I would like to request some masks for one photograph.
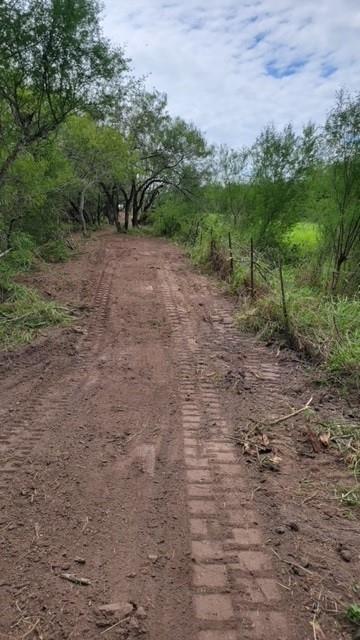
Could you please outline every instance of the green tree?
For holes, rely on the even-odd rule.
[[[208,154],[207,146],[203,137],[196,127],[179,118],[171,118],[167,110],[167,100],[165,95],[155,91],[149,92],[140,84],[135,84],[123,103],[118,104],[118,111],[113,114],[113,121],[128,143],[132,162],[128,164],[127,178],[118,184],[117,188],[122,195],[125,207],[125,225],[127,229],[130,212],[132,212],[132,224],[136,227],[139,222],[139,217],[150,209],[161,192],[172,189],[190,193],[195,175],[204,170],[204,163]]]
[[[360,241],[360,94],[352,95],[342,90],[338,93],[336,105],[330,113],[325,124],[324,133],[325,158],[327,167],[326,174],[329,180],[329,190],[333,207],[329,208],[325,224],[327,232],[331,240],[333,251],[334,268],[331,285],[331,290],[336,292],[342,270],[345,264],[358,249]]]
[[[119,132],[111,127],[97,123],[89,116],[72,116],[62,128],[60,143],[61,147],[71,166],[73,175],[72,190],[78,198],[78,204],[74,203],[70,192],[70,203],[77,214],[84,234],[87,232],[85,213],[85,207],[86,197],[89,192],[93,200],[101,185],[111,184],[121,179],[125,173],[129,160],[126,143]],[[117,207],[118,203],[116,201],[116,209],[113,213],[114,221],[118,226]]]
[[[106,90],[106,83],[115,75],[121,74],[127,66],[121,51],[112,50],[107,41],[102,37],[99,26],[99,6],[97,0],[2,0],[0,7],[0,141],[1,145],[0,160],[0,186],[4,181],[11,165],[22,151],[38,141],[47,137],[73,112],[85,109],[92,105],[96,96]]]

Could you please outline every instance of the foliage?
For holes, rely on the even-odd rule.
[[[289,124],[279,131],[272,125],[265,127],[251,147],[234,150],[221,145],[213,155],[212,178],[198,186],[195,210],[191,203],[186,210],[184,194],[165,196],[153,217],[155,231],[174,236],[189,245],[193,260],[216,271],[240,297],[239,321],[242,327],[256,332],[267,339],[276,336],[286,340],[324,365],[330,377],[340,377],[360,387],[360,97],[340,91],[322,129],[308,123],[299,134]],[[250,239],[255,244],[255,295],[250,297]],[[279,258],[283,264],[288,322],[285,318],[279,279]],[[233,262],[230,266],[229,232],[231,236]]]
[[[63,240],[59,239],[50,240],[39,248],[39,254],[44,261],[51,263],[65,262],[70,257],[71,253],[68,247]]]
[[[360,388],[360,300],[328,298],[321,295],[308,288],[297,286],[296,281],[288,279],[286,292],[292,342],[299,349],[321,362],[325,362],[329,375],[335,377],[340,375],[347,379]],[[266,293],[258,298],[253,304],[248,300],[244,301],[240,312],[238,316],[239,324],[244,329],[257,332],[266,339],[285,335],[285,328],[280,289],[274,273],[271,285]]]
[[[288,246],[291,251],[295,252],[296,257],[304,259],[311,255],[313,255],[318,251],[321,241],[321,235],[319,226],[313,222],[297,222],[294,226],[290,227],[283,237],[284,247]]]
[[[85,108],[91,104],[95,90],[100,92],[115,73],[124,70],[125,64],[121,52],[112,51],[107,42],[101,35],[99,28],[99,10],[96,0],[21,0],[15,3],[10,0],[3,0],[0,9],[0,29],[2,36],[0,44],[0,100],[2,109],[1,126],[2,151],[0,165],[0,185],[5,179],[10,167],[23,149],[46,137],[60,125],[69,114],[80,108]]]
[[[21,344],[29,342],[36,336],[40,329],[48,326],[69,324],[71,319],[67,310],[54,303],[43,300],[37,292],[21,285],[14,283],[14,276],[21,271],[28,271],[36,265],[41,254],[32,238],[24,233],[17,233],[13,239],[13,249],[0,263],[0,347],[9,349]],[[55,252],[54,247],[47,247],[47,257],[54,257]]]
[[[30,342],[34,338],[41,328],[54,325],[66,325],[72,320],[66,310],[59,307],[56,303],[44,301],[36,291],[21,286],[12,284],[7,281],[2,281],[0,276],[0,291],[6,291],[6,300],[0,304],[0,344],[2,348],[8,349],[18,345]]]
[[[360,606],[356,604],[351,604],[348,608],[346,612],[346,616],[349,621],[350,622],[358,626],[360,626]]]

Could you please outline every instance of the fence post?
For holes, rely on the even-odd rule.
[[[230,272],[232,276],[234,272],[234,264],[232,248],[231,234],[229,231],[228,236],[229,246],[230,264]]]
[[[281,290],[282,306],[283,310],[285,327],[287,335],[288,335],[288,339],[290,339],[290,326],[288,313],[286,300],[284,284],[282,267],[282,263],[281,256],[279,256],[279,268],[280,282]]]
[[[251,236],[250,256],[250,282],[251,298],[253,299],[255,294],[254,287],[254,250],[253,239]]]

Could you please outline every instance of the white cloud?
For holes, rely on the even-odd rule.
[[[333,102],[336,90],[342,85],[354,90],[359,88],[360,68],[359,44],[360,38],[360,0],[220,0],[132,0],[127,6],[119,0],[105,0],[104,31],[115,43],[125,45],[136,74],[149,76],[146,83],[168,93],[170,112],[192,121],[203,130],[211,142],[225,142],[234,147],[251,143],[264,125],[271,120],[279,127],[292,120],[297,127],[311,119],[321,123]]]

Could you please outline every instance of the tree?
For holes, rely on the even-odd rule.
[[[230,216],[234,225],[239,225],[242,217],[245,213],[246,205],[246,199],[248,180],[250,150],[245,147],[239,150],[232,149],[222,144],[214,155],[214,164],[213,171],[217,187],[215,190],[218,198],[218,205],[223,213]]]
[[[335,207],[333,214],[329,211],[326,226],[331,238],[333,249],[334,267],[331,286],[333,293],[337,288],[342,268],[360,242],[360,94],[352,95],[342,90],[338,93],[336,105],[329,114],[324,129],[325,154],[330,185],[330,191]]]
[[[71,204],[77,215],[85,235],[87,231],[85,212],[85,204],[87,193],[90,192],[93,199],[100,185],[107,191],[106,184],[121,180],[126,168],[126,163],[129,161],[126,144],[120,133],[109,126],[98,124],[89,116],[71,116],[61,130],[60,145],[72,168],[73,176],[72,187],[78,198],[78,205],[71,199]],[[116,199],[113,215],[114,222],[118,225],[118,200]]]
[[[125,227],[128,227],[130,211],[132,214],[132,225],[137,227],[141,213],[148,211],[162,191],[168,189],[176,189],[189,194],[194,174],[189,171],[190,166],[198,171],[202,171],[202,165],[209,152],[200,132],[192,125],[179,118],[171,118],[167,110],[167,100],[165,95],[155,91],[149,92],[140,84],[134,84],[128,94],[119,103],[112,120],[128,143],[131,159],[128,165],[127,177],[116,186],[124,199],[125,211]]]
[[[88,108],[106,88],[106,84],[114,75],[122,73],[127,67],[122,52],[113,50],[102,36],[99,27],[99,8],[97,0],[2,0],[0,7],[0,141],[1,145],[0,160],[0,187],[4,181],[11,165],[22,151],[38,141],[45,138],[63,122],[69,114]]]
[[[302,193],[305,188],[305,179],[318,159],[318,138],[315,126],[310,123],[303,130],[302,135],[297,135],[291,124],[284,127],[282,131],[277,131],[273,125],[267,126],[260,134],[251,150],[251,182],[253,198],[251,217],[253,223],[258,227],[258,236],[260,241],[277,245],[281,240],[281,230],[290,226],[296,222],[299,215],[303,215],[299,208],[303,198]]]

